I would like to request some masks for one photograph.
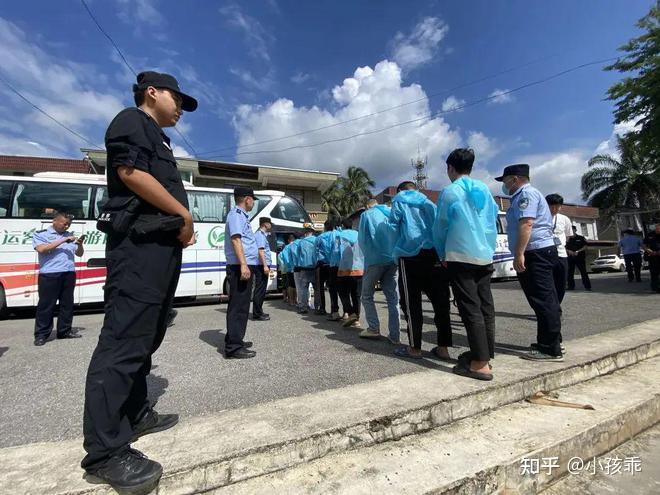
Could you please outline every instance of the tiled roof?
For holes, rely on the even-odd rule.
[[[572,219],[574,218],[597,219],[599,218],[599,210],[598,208],[582,205],[568,204],[564,204],[560,212]],[[500,210],[505,211],[509,208],[510,204],[509,198],[501,196],[495,196],[496,203],[497,203]]]
[[[84,160],[22,156],[16,156],[0,155],[0,171],[17,171],[26,172],[31,174],[49,171],[58,172],[81,173],[89,173],[90,169],[88,163]]]

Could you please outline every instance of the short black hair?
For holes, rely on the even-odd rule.
[[[324,227],[325,231],[331,231],[335,229],[335,223],[333,220],[329,219],[324,222]]]
[[[459,174],[469,174],[472,170],[475,158],[474,151],[470,148],[457,148],[450,153],[446,160],[446,164],[452,166]]]
[[[397,192],[400,192],[404,190],[411,189],[409,186],[412,186],[412,189],[417,189],[417,185],[414,182],[410,181],[402,181],[397,187]]]
[[[560,206],[564,204],[564,198],[560,195],[555,193],[553,194],[547,195],[545,199],[550,206],[560,205]]]
[[[141,89],[139,90],[134,92],[134,100],[136,107],[139,107],[144,104],[146,96],[145,97],[146,91],[146,89]]]
[[[342,227],[348,229],[352,229],[352,221],[351,219],[347,217],[348,218],[344,218],[341,223]]]
[[[74,215],[66,211],[62,210],[56,210],[54,213],[52,218],[56,218],[60,216],[62,216],[68,219],[68,220],[72,220],[74,219]]]

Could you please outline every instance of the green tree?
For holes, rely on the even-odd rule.
[[[582,176],[581,185],[584,199],[591,205],[602,209],[605,216],[610,217],[620,208],[648,210],[660,207],[660,166],[646,154],[641,152],[639,147],[633,138],[628,135],[624,138],[618,137],[617,148],[620,158],[609,155],[598,155],[591,158],[588,163],[590,169]]]
[[[364,169],[354,166],[348,168],[345,176],[341,177],[329,188],[322,194],[323,205],[329,213],[329,216],[339,218],[345,217],[364,205],[367,200],[372,197],[370,188],[375,186],[375,183]]]
[[[631,74],[612,86],[608,91],[608,99],[616,101],[615,122],[620,123],[630,121],[636,122],[639,127],[631,135],[647,153],[653,155],[656,160],[660,159],[660,7],[657,3],[647,15],[638,21],[637,26],[644,31],[642,35],[633,39],[619,49],[627,54],[606,69]]]

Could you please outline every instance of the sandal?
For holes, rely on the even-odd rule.
[[[417,355],[416,354],[412,354],[409,352],[409,348],[406,346],[400,346],[402,347],[398,347],[394,350],[394,354],[399,357],[405,358],[418,359],[422,359],[423,356],[421,354]]]
[[[490,373],[486,373],[478,372],[472,370],[468,367],[466,367],[461,364],[454,366],[452,370],[454,374],[479,380],[484,381],[492,381],[494,376]]]
[[[471,355],[472,356],[470,351],[465,351],[458,356],[457,360],[459,365],[464,365],[462,366],[466,367],[469,369],[472,359]],[[489,369],[493,370],[493,367],[491,363],[489,363]]]
[[[439,352],[439,347],[436,346],[431,350],[431,354],[438,359],[445,362],[454,362],[455,360],[449,356],[447,357],[439,355],[438,350]]]

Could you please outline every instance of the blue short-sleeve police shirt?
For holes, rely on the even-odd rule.
[[[38,253],[39,263],[39,274],[68,272],[75,271],[75,253],[79,245],[73,242],[65,242],[56,248],[44,253]],[[46,229],[34,232],[32,240],[33,249],[40,245],[47,244],[63,238],[69,237],[73,235],[71,232],[66,231],[61,234],[54,230],[52,226]]]
[[[528,244],[525,250],[527,251],[554,246],[555,244],[553,233],[554,226],[552,216],[548,205],[543,195],[537,189],[530,185],[526,184],[515,192],[510,199],[510,206],[506,214],[509,249],[514,253],[518,239],[518,229],[520,220],[524,218],[530,218],[534,220],[530,237]]]
[[[257,245],[257,249],[264,249],[264,254],[268,264],[270,266],[272,261],[270,247],[268,237],[268,233],[267,233],[260,229],[258,229],[255,234]]]
[[[236,235],[240,235],[245,258],[248,265],[259,265],[258,249],[255,235],[250,224],[248,215],[246,211],[239,207],[234,207],[228,214],[226,222],[225,231],[224,250],[227,264],[234,265],[241,264],[232,246],[231,238]]]

